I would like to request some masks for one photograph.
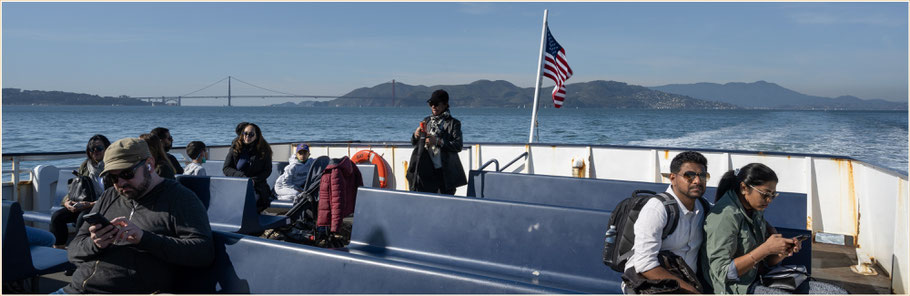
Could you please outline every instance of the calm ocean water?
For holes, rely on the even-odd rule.
[[[844,155],[906,173],[908,168],[908,112],[904,112],[720,110],[615,110],[593,109],[541,109],[539,116],[541,143],[603,144],[743,150]],[[196,139],[211,145],[228,145],[235,135],[234,128],[238,122],[247,121],[258,124],[269,142],[354,140],[369,141],[407,141],[420,120],[430,112],[427,108],[342,108],[324,107],[302,108],[254,107],[160,107],[68,106],[2,106],[2,153],[83,151],[88,138],[95,133],[103,134],[113,141],[125,137],[135,137],[157,126],[170,128],[176,146],[183,146]],[[452,110],[453,116],[461,120],[465,142],[523,143],[527,141],[531,109],[481,108],[456,108]],[[3,169],[10,169],[10,163],[4,162]]]

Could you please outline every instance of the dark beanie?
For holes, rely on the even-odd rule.
[[[434,104],[436,104],[440,102],[446,103],[448,106],[449,97],[448,93],[445,91],[441,89],[434,91],[431,96],[427,101],[427,103]]]

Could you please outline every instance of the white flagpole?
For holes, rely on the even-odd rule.
[[[541,86],[544,51],[545,41],[546,35],[547,20],[548,10],[545,9],[544,13],[540,47],[540,51],[538,65],[538,69],[536,73],[536,80],[534,96],[534,102],[532,112],[532,117],[529,138],[528,143],[533,143],[533,142],[537,120],[537,116],[539,101],[539,91]]]

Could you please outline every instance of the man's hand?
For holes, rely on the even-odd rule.
[[[681,286],[679,287],[689,293],[694,294],[702,294],[702,293],[696,290],[695,287],[681,280],[677,280]]]
[[[701,292],[697,291],[695,287],[673,274],[661,266],[659,266],[639,274],[646,278],[654,280],[657,279],[671,279],[677,281],[681,289],[688,293],[697,294],[701,294]]]
[[[426,145],[431,146],[435,146],[437,142],[437,139],[435,135],[428,135],[426,139]]]
[[[115,227],[116,226],[110,225],[98,228],[101,225],[91,225],[88,230],[89,230],[91,238],[93,242],[97,247],[102,249],[106,248],[111,245],[118,234],[120,230]]]
[[[421,130],[420,127],[417,127],[415,130],[414,134],[414,138],[419,138],[419,134]]]
[[[119,232],[114,241],[115,244],[137,244],[141,241],[144,231],[134,224],[130,223],[131,222],[124,217],[117,217],[111,221],[112,224],[120,227]]]

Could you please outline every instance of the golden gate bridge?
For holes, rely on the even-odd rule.
[[[250,83],[244,81],[232,76],[228,76],[198,90],[183,95],[175,96],[130,96],[129,98],[137,99],[146,102],[166,104],[173,104],[181,107],[183,99],[227,99],[227,106],[232,106],[232,99],[237,98],[310,98],[314,99],[337,98],[360,98],[365,99],[370,98],[374,99],[378,97],[372,96],[367,97],[336,95],[322,95],[300,94],[294,94],[275,90],[263,87]],[[232,95],[232,90],[231,85],[232,81],[236,81],[252,87],[278,94],[256,95]],[[224,95],[195,95],[195,94],[210,88],[224,81],[227,80],[227,93]],[[392,86],[391,98],[393,107],[395,100],[395,80],[391,80]]]

